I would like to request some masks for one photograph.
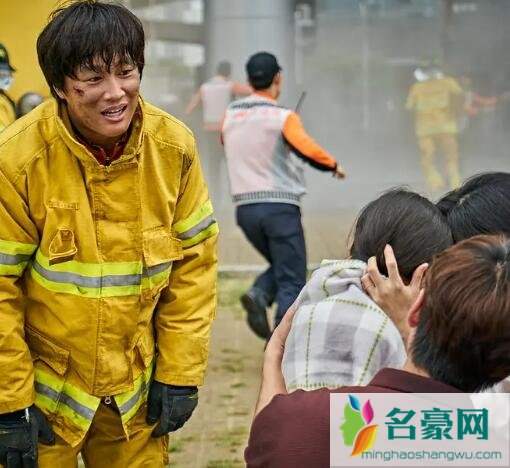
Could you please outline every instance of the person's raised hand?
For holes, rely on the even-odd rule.
[[[422,279],[428,267],[427,263],[422,264],[415,269],[410,283],[406,285],[399,274],[398,265],[393,250],[390,245],[386,245],[384,251],[385,261],[388,273],[388,278],[381,274],[378,268],[376,258],[372,257],[368,259],[366,272],[361,279],[363,287],[374,302],[387,314],[397,327],[403,339],[406,340],[409,332],[409,326],[407,320],[407,314],[417,298],[422,286]]]
[[[346,177],[346,173],[342,167],[338,164],[333,173],[333,176],[334,178],[343,179]]]

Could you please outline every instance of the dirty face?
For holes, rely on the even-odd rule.
[[[65,76],[64,90],[56,90],[59,97],[66,102],[69,116],[74,126],[89,142],[110,150],[123,134],[128,130],[137,107],[140,87],[140,74],[135,64],[115,60],[108,69],[105,63],[98,62],[94,64],[95,70],[82,66],[75,71],[75,77]]]

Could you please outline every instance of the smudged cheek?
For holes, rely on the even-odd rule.
[[[83,104],[89,104],[99,100],[102,94],[103,93],[99,90],[82,88],[78,86],[72,86],[72,92],[76,100]]]
[[[84,90],[83,90],[78,87],[74,86],[75,87],[72,87],[73,94],[77,97],[83,97],[84,93]]]
[[[135,78],[131,80],[129,80],[125,83],[123,87],[124,91],[128,96],[133,97],[138,97],[138,95],[140,91],[140,85],[141,83],[139,78]]]

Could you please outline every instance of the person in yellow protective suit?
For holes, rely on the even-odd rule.
[[[36,42],[39,62],[54,97],[8,127],[0,136],[0,422],[0,464],[8,467],[75,468],[79,452],[88,468],[164,467],[168,460],[168,433],[182,427],[195,409],[206,369],[210,330],[216,307],[216,244],[218,228],[202,173],[193,135],[187,127],[172,116],[145,102],[139,94],[144,61],[144,33],[141,21],[122,5],[82,0],[56,11]]]
[[[421,163],[429,190],[434,191],[444,187],[444,181],[435,164],[435,156],[439,147],[445,153],[449,184],[452,189],[460,186],[461,180],[459,171],[457,134],[458,134],[456,108],[463,103],[463,90],[455,79],[443,75],[439,68],[431,64],[427,64],[422,68],[418,68],[415,72],[416,83],[411,87],[406,104],[406,108],[415,112],[415,130],[419,148],[421,153]]]
[[[15,70],[10,63],[7,49],[0,43],[0,133],[9,125],[16,120],[15,106],[14,101],[10,98],[6,92],[11,87],[13,80],[13,73]]]

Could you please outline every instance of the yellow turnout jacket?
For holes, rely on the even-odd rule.
[[[462,89],[455,79],[448,77],[436,78],[416,83],[411,87],[406,104],[406,108],[415,112],[415,128],[417,137],[446,133],[452,134],[458,132],[454,102],[455,97],[461,97],[463,93]]]
[[[14,108],[11,102],[6,95],[0,92],[0,133],[9,125],[16,120],[16,116]]]
[[[202,173],[192,133],[178,120],[141,100],[133,121],[130,136],[123,155],[108,167],[100,165],[89,151],[73,135],[65,107],[50,99],[0,134],[0,376],[0,413],[22,409],[35,402],[48,416],[57,434],[73,445],[78,444],[85,435],[102,397],[112,396],[119,408],[125,431],[129,435],[129,421],[146,398],[151,374],[162,383],[193,386],[202,384],[207,360],[210,329],[216,306],[216,241],[218,229]]]

